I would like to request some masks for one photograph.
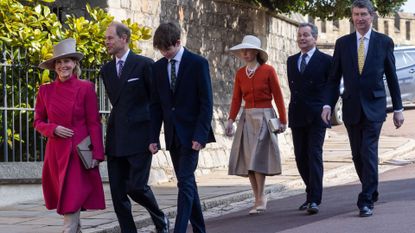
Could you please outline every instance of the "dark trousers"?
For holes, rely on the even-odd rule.
[[[313,126],[299,127],[295,127],[291,128],[293,140],[295,157],[298,170],[306,186],[307,199],[307,203],[314,202],[317,204],[321,204],[323,186],[322,188],[323,171],[322,150],[326,129],[320,125],[311,125]]]
[[[162,229],[164,226],[164,213],[160,210],[154,195],[151,189],[147,184],[151,165],[152,156],[150,152],[138,155],[123,157],[116,157],[108,156],[108,162],[107,160],[109,178],[111,193],[114,207],[120,226],[122,233],[136,233],[137,231],[133,218],[131,208],[131,203],[128,196],[134,201],[144,207],[149,213],[157,229]]]
[[[170,149],[170,153],[178,183],[177,184],[178,189],[177,210],[177,214],[175,224],[174,233],[184,233],[186,232],[189,220],[192,226],[194,233],[204,233],[206,232],[204,220],[194,173],[197,167],[198,161],[198,156],[199,152],[192,149],[181,146],[179,139],[174,135],[174,143]]]
[[[350,144],[352,152],[352,156],[355,168],[362,185],[362,190],[358,197],[357,205],[360,209],[364,206],[373,207],[374,202],[378,201],[378,146],[379,138],[383,122],[372,122],[367,119],[362,110],[361,112],[361,120],[356,124],[345,124],[349,137]]]

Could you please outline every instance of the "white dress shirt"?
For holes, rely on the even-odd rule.
[[[305,58],[306,64],[306,66],[309,62],[309,61],[313,55],[316,50],[316,47],[313,48],[307,52],[307,57]],[[300,54],[297,64],[299,72],[301,70],[300,66],[301,68],[301,63],[302,57],[304,53],[300,52],[302,53]]]
[[[123,61],[123,67],[125,64],[125,62],[127,58],[130,51],[130,49],[128,49],[124,55],[120,58],[118,58],[116,57],[115,65],[116,67],[117,74],[119,74],[119,67],[118,63],[120,60]]]
[[[184,48],[182,45],[181,47],[174,57],[172,59],[168,60],[167,73],[168,71],[169,81],[171,85],[171,65],[170,61],[173,60],[177,61],[175,63],[176,78],[178,75],[178,74],[180,63],[184,52]]]

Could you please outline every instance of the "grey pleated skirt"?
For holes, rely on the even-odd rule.
[[[248,176],[248,171],[254,171],[268,176],[281,174],[281,160],[278,145],[278,136],[270,131],[267,123],[270,118],[277,117],[273,108],[254,108],[252,109],[244,109],[239,120],[233,142],[229,162],[228,175]]]

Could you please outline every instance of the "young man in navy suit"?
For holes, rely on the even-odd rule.
[[[339,96],[339,84],[342,77],[344,81],[343,104],[343,118],[349,137],[355,169],[362,184],[362,190],[358,197],[357,205],[359,209],[359,216],[364,217],[372,216],[375,203],[378,199],[378,143],[382,125],[386,118],[386,93],[384,83],[384,76],[391,95],[394,110],[393,121],[396,128],[401,127],[404,121],[399,85],[396,73],[395,60],[393,52],[394,46],[392,39],[385,35],[372,30],[372,23],[375,12],[372,3],[367,0],[355,0],[351,6],[352,20],[356,31],[340,38],[336,41],[333,59],[333,65],[326,94],[326,104],[323,108],[322,115],[323,120],[328,123],[331,117],[331,111],[336,103]]]
[[[155,30],[153,45],[164,56],[153,65],[153,86],[151,110],[151,120],[152,126],[151,143],[148,147],[153,154],[159,150],[159,139],[161,124],[164,123],[164,129],[166,148],[170,153],[178,183],[177,213],[174,231],[176,233],[185,233],[190,219],[194,232],[206,233],[205,225],[194,173],[198,163],[199,152],[207,143],[215,141],[211,125],[213,110],[212,89],[208,61],[204,58],[189,51],[181,45],[180,34],[180,28],[175,24],[170,22],[162,24]]]
[[[106,91],[112,105],[112,109],[108,121],[106,137],[106,152],[109,178],[112,200],[122,233],[137,233],[131,210],[131,204],[128,196],[148,211],[156,227],[157,233],[169,233],[169,223],[167,217],[159,208],[153,192],[147,184],[151,167],[152,155],[148,148],[150,136],[150,113],[149,109],[151,92],[151,80],[152,76],[151,67],[154,61],[149,58],[135,54],[129,49],[129,45],[131,33],[129,28],[120,22],[112,22],[106,30],[105,43],[109,54],[113,56],[113,60],[105,64],[100,71],[100,76],[104,83]]]
[[[289,57],[287,61],[287,73],[291,96],[289,106],[289,126],[292,132],[295,157],[298,170],[306,186],[306,201],[299,208],[299,210],[306,210],[310,214],[316,214],[319,210],[318,206],[321,202],[322,196],[322,186],[323,170],[322,149],[327,125],[322,120],[320,116],[322,107],[324,104],[324,98],[323,91],[326,87],[332,60],[331,56],[321,52],[316,47],[316,43],[318,34],[318,30],[316,26],[310,23],[303,23],[299,25],[297,36],[297,43],[301,52]]]

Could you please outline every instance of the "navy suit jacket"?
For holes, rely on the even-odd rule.
[[[392,39],[385,35],[372,30],[369,42],[369,46],[361,76],[358,71],[357,44],[356,34],[355,32],[340,38],[336,41],[335,49],[333,59],[333,65],[329,80],[329,86],[326,99],[333,109],[337,101],[339,94],[339,84],[342,77],[344,81],[343,104],[343,119],[346,124],[357,124],[361,118],[360,114],[363,112],[368,120],[374,122],[383,122],[386,118],[386,94],[384,80],[385,76],[391,96],[394,110],[402,109],[402,104],[398,80],[396,75],[395,60],[393,52],[394,46]],[[361,106],[362,111],[358,110]]]
[[[151,143],[159,142],[159,137],[162,121],[164,124],[164,129],[166,145],[167,149],[170,149],[174,141],[174,135],[175,133],[183,147],[192,148],[192,141],[196,141],[204,146],[206,143],[215,141],[211,124],[213,112],[213,104],[212,89],[208,61],[204,58],[185,49],[179,66],[175,92],[171,92],[167,68],[168,60],[164,57],[153,64],[153,82],[151,112],[152,133],[151,134]]]
[[[288,113],[289,121],[289,127],[301,127],[313,125],[320,125],[325,126],[321,118],[321,110],[325,100],[324,96],[332,61],[332,57],[316,49],[313,55],[310,59],[302,75],[298,69],[298,61],[301,53],[290,56],[287,60],[287,73],[289,86],[291,94]]]
[[[124,64],[120,78],[117,77],[115,59],[107,63],[101,68],[100,75],[104,83],[107,94],[113,107],[108,120],[106,136],[106,154],[109,156],[127,156],[136,154],[149,152],[148,148],[150,133],[150,112],[151,82],[152,74],[151,67],[153,60],[144,56],[136,55],[131,50]]]

